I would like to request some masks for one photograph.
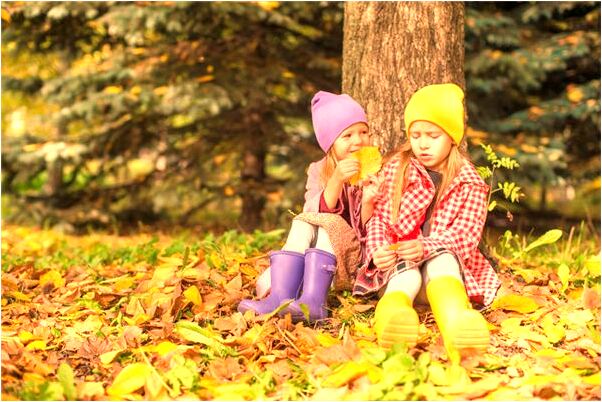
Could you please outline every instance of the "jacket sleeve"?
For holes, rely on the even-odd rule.
[[[482,231],[485,223],[487,212],[487,187],[466,184],[461,187],[459,197],[449,199],[450,204],[442,205],[443,210],[438,213],[448,213],[452,214],[458,212],[456,217],[452,220],[452,224],[443,230],[437,230],[428,236],[421,239],[424,249],[424,258],[428,258],[434,254],[437,250],[442,248],[450,251],[457,255],[462,261],[466,261],[477,247],[482,235]]]
[[[342,215],[343,212],[345,208],[343,202],[342,203],[341,198],[340,196],[334,208],[329,208],[324,198],[324,192],[323,190],[320,194],[319,205],[319,210],[318,212],[330,213]]]
[[[319,163],[315,162],[310,164],[307,174],[306,190],[305,195],[305,202],[303,212],[319,212],[320,204],[320,199],[322,195],[324,189],[320,182],[320,168]]]

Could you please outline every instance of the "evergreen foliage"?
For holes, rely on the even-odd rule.
[[[313,136],[307,119],[310,96],[318,89],[336,91],[340,81],[341,25],[341,5],[336,3],[150,2],[41,2],[37,3],[5,3],[11,17],[3,25],[3,59],[8,67],[3,70],[3,125],[9,125],[2,152],[4,190],[25,200],[29,213],[35,201],[50,202],[61,210],[71,209],[106,223],[113,216],[138,219],[175,218],[186,220],[213,201],[237,210],[236,198],[243,197],[242,209],[262,211],[267,194],[280,192],[284,180],[292,176],[302,179],[305,161],[314,157]],[[16,114],[28,95],[41,105],[36,111],[26,106],[27,116]],[[60,180],[51,181],[54,172]],[[293,169],[283,169],[284,162]]]
[[[465,65],[468,105],[470,113],[469,122],[474,129],[491,134],[486,141],[500,145],[497,149],[520,162],[525,184],[539,183],[544,195],[546,187],[564,183],[590,188],[589,196],[599,204],[600,144],[600,2],[473,2],[466,5],[466,61]]]
[[[17,221],[108,225],[116,221],[164,221],[233,227],[238,216],[243,227],[252,228],[263,218],[268,225],[286,225],[287,210],[300,211],[307,163],[321,156],[312,134],[308,103],[316,90],[340,91],[343,6],[337,2],[2,2],[2,180],[4,216]],[[470,138],[492,144],[496,152],[520,162],[519,176],[513,171],[503,171],[501,181],[516,182],[527,195],[519,207],[532,209],[535,189],[545,201],[546,188],[570,184],[597,214],[600,198],[600,6],[597,2],[539,2],[529,3],[467,2],[466,7],[466,77]],[[473,157],[479,165],[487,165],[486,156],[479,147],[472,147]]]

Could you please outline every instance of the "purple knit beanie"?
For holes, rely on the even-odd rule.
[[[329,150],[342,131],[354,124],[359,122],[368,123],[364,109],[353,99],[349,95],[345,94],[338,95],[324,91],[320,91],[314,95],[311,102],[312,122],[317,140],[321,148],[326,152]]]

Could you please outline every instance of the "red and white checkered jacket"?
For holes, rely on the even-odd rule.
[[[440,201],[432,213],[430,234],[426,237],[422,237],[421,228],[428,208],[435,195],[436,189],[425,168],[414,157],[409,160],[408,185],[402,196],[398,217],[396,221],[392,221],[394,181],[395,174],[400,162],[399,156],[395,156],[384,167],[382,172],[384,185],[380,197],[376,200],[374,214],[367,224],[366,261],[359,270],[354,289],[354,294],[365,294],[379,289],[386,284],[392,273],[381,272],[371,264],[373,254],[382,245],[395,243],[404,240],[421,239],[424,250],[423,262],[445,251],[454,253],[460,262],[468,295],[471,300],[486,306],[491,304],[501,283],[496,273],[489,262],[478,249],[487,213],[488,187],[470,163],[466,163],[442,195]]]

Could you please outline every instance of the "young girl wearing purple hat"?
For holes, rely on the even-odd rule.
[[[334,278],[334,287],[338,290],[351,290],[354,282],[356,269],[362,261],[365,235],[365,224],[370,217],[380,182],[375,176],[371,176],[362,187],[349,185],[349,179],[360,171],[359,161],[350,157],[351,153],[371,144],[365,110],[347,94],[338,95],[321,91],[312,98],[311,107],[313,128],[319,145],[326,154],[322,160],[309,164],[303,213],[295,216],[286,242],[282,250],[270,253],[270,266],[258,280],[258,296],[263,296],[268,276],[271,287],[270,295],[262,300],[243,299],[237,308],[241,312],[251,310],[259,314],[273,313],[283,302],[297,299],[280,312],[281,316],[290,312],[294,322],[306,320],[311,322],[328,317],[326,298]],[[303,304],[308,307],[309,317],[305,316],[301,308]]]

